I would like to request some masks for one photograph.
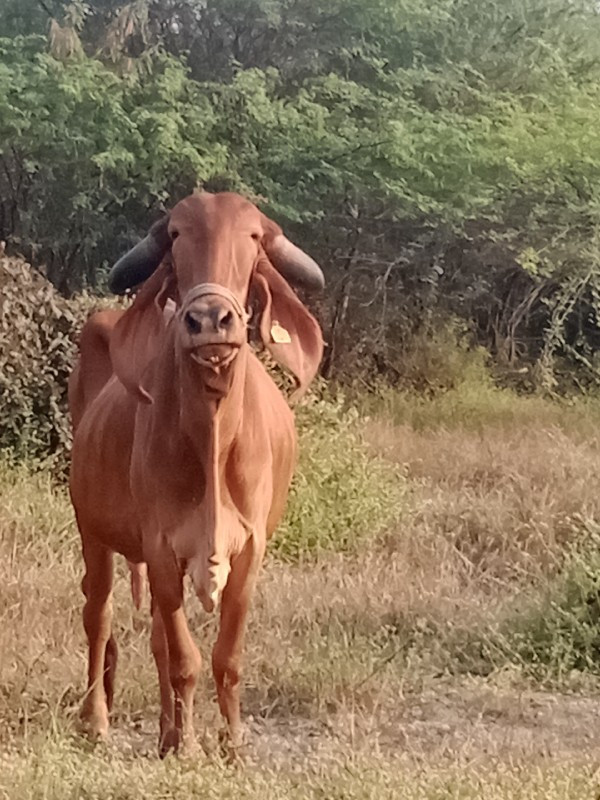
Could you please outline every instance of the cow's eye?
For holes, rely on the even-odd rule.
[[[172,230],[170,234],[172,242],[173,241],[175,241],[178,237],[179,236],[179,232],[176,230]]]
[[[255,232],[251,234],[251,237],[254,241],[259,242],[261,237],[260,238],[260,234]]]

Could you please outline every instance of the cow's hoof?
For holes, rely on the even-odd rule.
[[[246,744],[243,735],[241,731],[234,734],[226,728],[219,731],[218,738],[220,755],[228,764],[235,765],[243,765],[249,762]]]
[[[169,754],[178,752],[180,744],[180,732],[173,726],[162,733],[159,740],[159,756],[162,760]]]
[[[80,728],[83,735],[93,742],[102,742],[107,740],[109,732],[109,722],[108,713],[100,711],[100,712],[84,708],[81,713],[80,720]]]

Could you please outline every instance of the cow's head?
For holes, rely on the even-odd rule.
[[[256,295],[261,313],[260,331],[264,342],[276,359],[295,374],[301,393],[315,375],[322,353],[322,338],[317,322],[302,304],[291,287],[319,290],[324,286],[323,273],[314,261],[285,237],[280,228],[246,199],[231,193],[215,194],[202,193],[192,195],[178,203],[171,212],[153,226],[146,237],[115,264],[109,276],[109,288],[118,294],[143,283],[134,302],[118,323],[111,341],[111,354],[115,371],[126,387],[145,400],[150,398],[142,386],[142,375],[155,351],[156,338],[165,327],[164,304],[170,296],[178,307],[174,319],[176,341],[182,354],[209,372],[220,373],[230,366],[247,340],[250,294]]]

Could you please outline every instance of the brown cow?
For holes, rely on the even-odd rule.
[[[89,645],[88,690],[81,714],[91,736],[104,736],[108,732],[117,650],[111,631],[112,556],[117,551],[134,565],[147,564],[152,600],[152,648],[158,671],[161,699],[160,754],[193,738],[193,697],[201,662],[183,613],[183,579],[187,573],[206,611],[212,611],[220,601],[220,629],[211,659],[219,702],[233,748],[241,743],[240,700],[240,663],[247,611],[267,541],[283,513],[295,461],[294,418],[279,390],[250,348],[246,336],[251,302],[259,309],[261,338],[275,359],[295,374],[300,395],[316,373],[322,354],[322,331],[289,285],[322,289],[323,275],[316,263],[284,237],[279,227],[239,195],[201,193],[182,200],[149,234],[114,266],[108,283],[119,293],[144,281],[132,305],[124,312],[99,312],[86,323],[81,337],[81,355],[70,382],[70,398],[75,425],[70,488],[82,541],[86,571],[82,586],[85,596],[84,623]],[[165,313],[167,299],[175,302],[175,312]]]

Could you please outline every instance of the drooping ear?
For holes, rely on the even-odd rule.
[[[262,311],[260,329],[262,341],[277,362],[292,372],[296,378],[297,388],[291,398],[292,402],[299,399],[304,393],[316,375],[323,355],[323,339],[319,323],[306,308],[285,280],[264,256],[258,261],[253,282],[253,288],[258,295]]]
[[[110,354],[114,372],[126,389],[134,395],[139,402],[152,403],[152,398],[142,385],[142,378],[150,362],[157,352],[158,342],[166,327],[167,320],[163,310],[172,289],[174,278],[169,265],[163,263],[143,284],[134,301],[117,323],[111,335],[110,344]]]

